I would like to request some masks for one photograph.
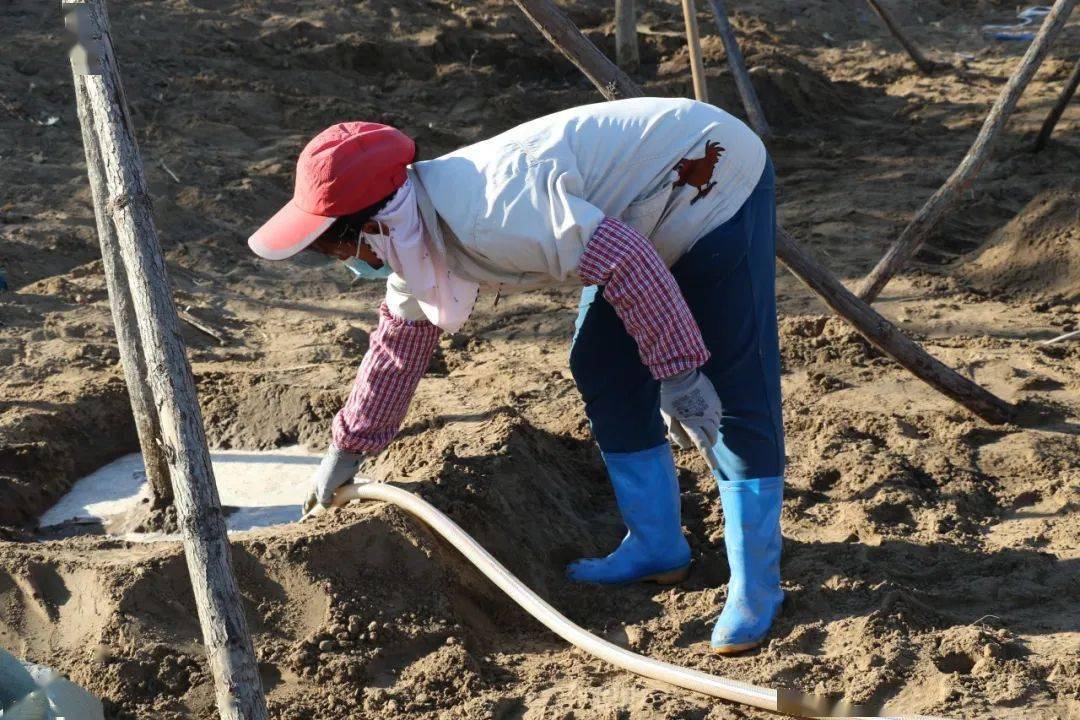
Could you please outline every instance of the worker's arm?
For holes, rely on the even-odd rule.
[[[603,297],[614,309],[637,344],[641,359],[655,379],[660,380],[699,368],[710,358],[699,329],[674,278],[647,238],[618,219],[606,217],[591,237],[578,265],[578,274],[586,284],[604,286]]]
[[[611,305],[638,346],[639,355],[653,377],[661,381],[661,407],[672,438],[682,446],[695,445],[703,451],[716,442],[721,418],[720,402],[712,383],[698,369],[710,358],[699,329],[675,279],[649,241],[632,227],[615,218],[606,217],[592,235],[578,265],[578,274],[585,283],[604,286],[603,297]]]
[[[335,417],[332,430],[332,443],[312,479],[312,492],[304,506],[304,513],[310,512],[317,505],[328,505],[336,489],[352,479],[364,454],[378,453],[388,445],[397,433],[421,377],[428,366],[440,333],[439,328],[424,320],[407,320],[392,313],[387,304],[380,305],[378,328],[369,336],[369,348],[362,361],[351,392],[345,404]]]
[[[393,314],[384,302],[380,308],[380,319],[377,329],[369,336],[369,348],[362,361],[350,395],[333,422],[333,442],[336,447],[354,453],[378,453],[392,441],[398,430],[421,377],[428,366],[440,333],[439,328],[425,320],[406,320]]]

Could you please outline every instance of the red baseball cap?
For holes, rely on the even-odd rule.
[[[298,159],[293,198],[249,238],[248,244],[257,255],[270,260],[285,259],[301,251],[317,239],[339,217],[349,215],[370,206],[394,193],[407,180],[406,168],[415,158],[415,142],[394,127],[370,122],[348,122],[335,125],[321,132],[307,144]]]

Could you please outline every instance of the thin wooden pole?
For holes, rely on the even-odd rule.
[[[867,276],[857,290],[857,295],[866,302],[873,302],[891,279],[910,259],[930,235],[947,212],[970,186],[990,155],[1021,95],[1045,57],[1052,43],[1065,24],[1077,0],[1056,0],[1036,37],[1021,60],[1020,64],[995,101],[975,141],[959,165],[948,179],[927,201]]]
[[[698,26],[697,21],[695,0],[682,0],[682,4],[692,75],[693,86],[696,99],[701,102],[708,102],[708,94]]]
[[[1080,56],[1077,61],[1057,100],[1047,116],[1033,145],[1033,151],[1037,152],[1043,149],[1051,136],[1056,125],[1080,85]]]
[[[100,149],[93,131],[93,122],[83,74],[73,72],[77,110],[82,136],[107,289],[121,363],[130,400],[150,493],[150,511],[158,511],[172,504],[173,495],[168,466],[162,445],[160,423],[147,384],[147,372],[139,338],[135,314],[114,227],[106,211],[108,196]]]
[[[932,387],[953,399],[987,422],[998,424],[1009,421],[1013,413],[1012,406],[941,363],[870,307],[852,294],[824,267],[800,246],[790,234],[777,227],[777,255],[787,268],[816,293],[837,313],[873,344]],[[561,35],[565,42],[553,40],[553,34],[545,32],[556,48],[577,65],[588,64],[587,75],[607,100],[615,99],[613,88],[619,69],[601,54],[586,52],[592,43],[579,32]],[[531,0],[531,5],[540,6],[539,18],[563,13],[549,0]],[[630,85],[621,87],[622,97],[642,97],[645,93],[630,80]],[[531,15],[534,23],[540,23]]]
[[[615,0],[615,22],[616,58],[618,66],[628,72],[636,70],[640,65],[640,58],[637,31],[637,13],[635,0]]]
[[[744,58],[727,14],[726,6],[722,0],[709,0],[719,35],[724,45],[728,64],[734,78],[737,89],[751,126],[759,136],[765,139],[771,136],[771,131],[747,70]]]
[[[893,36],[897,40],[913,61],[923,73],[929,74],[948,66],[928,59],[919,48],[908,36],[903,30],[890,11],[878,0],[866,0]]]
[[[267,710],[254,653],[232,567],[231,552],[211,464],[200,410],[160,245],[152,217],[144,170],[124,108],[103,0],[88,0],[76,6],[85,9],[80,35],[98,39],[102,52],[100,74],[84,76],[85,92],[110,199],[106,207],[114,225],[149,372],[148,377],[160,418],[165,452],[174,482],[176,509],[211,673],[215,682],[219,715],[224,720],[266,720]]]

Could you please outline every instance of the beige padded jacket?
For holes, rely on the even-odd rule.
[[[740,120],[714,106],[686,99],[636,98],[572,108],[530,121],[496,136],[431,160],[414,163],[410,168],[424,224],[445,249],[451,270],[485,287],[510,292],[544,286],[580,283],[575,270],[589,239],[606,215],[621,219],[649,238],[665,263],[671,266],[704,234],[732,217],[751,194],[766,164],[766,149],[757,135]],[[404,281],[394,275],[388,284],[387,303],[395,314],[412,320],[421,317]]]

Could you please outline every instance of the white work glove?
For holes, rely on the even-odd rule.
[[[718,439],[722,415],[721,403],[712,382],[698,370],[692,370],[661,381],[660,398],[661,412],[671,440],[682,449],[696,448],[707,455]]]
[[[325,510],[330,504],[335,490],[350,481],[356,473],[363,455],[343,450],[331,444],[311,480],[312,490],[303,506],[303,516],[309,515],[318,506]]]

